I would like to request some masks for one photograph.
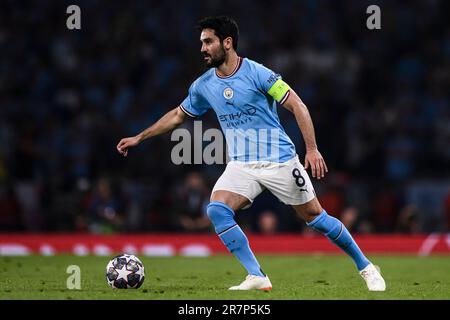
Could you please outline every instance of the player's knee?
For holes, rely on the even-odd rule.
[[[308,223],[312,222],[314,220],[321,215],[322,212],[324,211],[317,199],[318,198],[315,198],[310,201],[304,204],[296,206],[294,206],[294,208],[297,214]]]
[[[217,230],[218,229],[226,228],[235,224],[235,222],[233,218],[234,214],[233,210],[229,207],[223,203],[215,201],[210,203],[207,207],[207,214],[209,218]]]
[[[318,217],[319,217],[322,212],[321,210],[320,212],[316,210],[312,210],[310,211],[306,211],[304,215],[305,216],[305,220],[306,222],[310,222],[314,220]]]
[[[303,209],[296,208],[296,212],[298,216],[306,222],[309,223],[313,221],[319,217],[323,210],[320,211],[312,209],[302,208]]]

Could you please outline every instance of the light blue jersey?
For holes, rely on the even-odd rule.
[[[281,125],[277,112],[277,102],[283,104],[289,95],[289,87],[281,80],[281,76],[260,64],[246,58],[239,58],[239,62],[235,70],[228,77],[222,77],[217,74],[214,67],[195,80],[189,89],[189,95],[181,104],[182,110],[191,117],[198,117],[204,114],[210,108],[215,111],[226,139],[229,156],[231,160],[246,162],[255,161],[286,162],[296,155],[295,146]]]

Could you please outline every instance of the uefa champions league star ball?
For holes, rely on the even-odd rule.
[[[133,255],[123,254],[117,256],[110,260],[106,268],[106,278],[108,285],[113,288],[120,289],[136,289],[140,287],[144,281],[145,277],[144,268],[143,264],[140,259]]]

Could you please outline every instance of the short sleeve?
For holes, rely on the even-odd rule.
[[[289,95],[290,88],[288,84],[283,81],[281,75],[274,72],[261,64],[256,64],[256,76],[258,89],[272,96],[275,100],[281,104],[284,103]]]
[[[188,95],[183,101],[180,106],[183,111],[188,115],[192,117],[198,117],[204,114],[210,107],[205,98],[201,94],[198,89],[198,83],[196,80],[189,89]]]

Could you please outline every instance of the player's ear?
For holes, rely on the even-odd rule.
[[[223,45],[226,50],[230,50],[232,48],[233,44],[232,38],[230,37],[228,37],[224,39],[223,44]]]

